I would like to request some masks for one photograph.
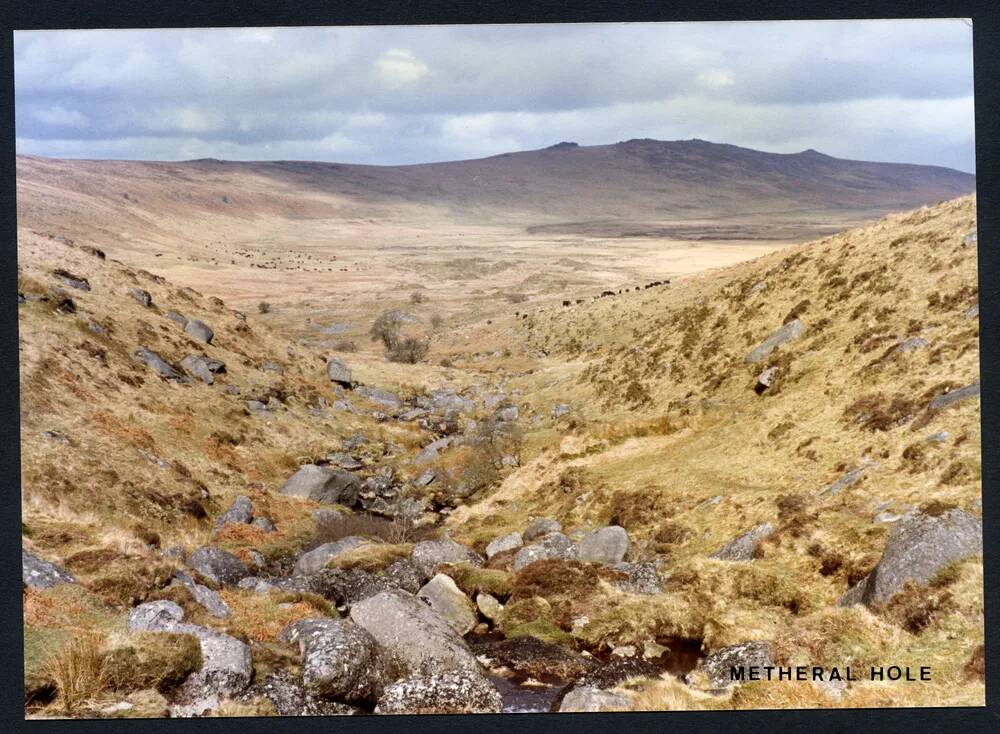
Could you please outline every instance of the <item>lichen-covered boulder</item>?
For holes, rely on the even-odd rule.
[[[478,621],[476,613],[471,600],[458,587],[450,577],[439,573],[423,586],[417,593],[417,597],[423,600],[436,612],[447,621],[458,634],[464,635],[473,629]]]
[[[69,572],[53,563],[43,559],[26,549],[22,549],[22,577],[23,585],[32,588],[47,589],[60,584],[77,584],[75,577]]]
[[[488,679],[477,673],[464,670],[427,674],[410,677],[388,686],[375,708],[375,714],[456,714],[501,713],[503,704],[500,694]]]
[[[983,526],[979,519],[963,510],[955,508],[936,516],[919,513],[899,522],[894,526],[881,558],[873,571],[839,599],[839,605],[846,606],[860,603],[870,607],[884,603],[899,591],[908,580],[925,585],[939,571],[950,563],[983,553]]]
[[[582,562],[593,562],[607,564],[614,564],[622,562],[630,546],[630,542],[627,532],[621,526],[608,526],[593,530],[580,539],[576,549],[577,559]]]
[[[307,464],[300,467],[279,489],[280,493],[291,496],[310,499],[322,503],[333,504],[337,503],[352,506],[357,503],[362,484],[358,477],[350,472],[334,470],[329,467]]]
[[[479,673],[480,667],[465,642],[445,620],[420,599],[401,590],[388,590],[355,603],[350,610],[350,618],[374,638],[390,667],[404,675],[414,675],[439,673],[448,670],[461,670]]]

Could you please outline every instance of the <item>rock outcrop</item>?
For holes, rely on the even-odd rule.
[[[887,602],[908,580],[925,585],[939,571],[950,563],[982,553],[983,545],[983,525],[978,518],[960,509],[952,509],[938,516],[932,516],[921,513],[901,521],[894,526],[881,558],[873,571],[842,596],[838,602],[842,607],[860,603],[870,607]]]

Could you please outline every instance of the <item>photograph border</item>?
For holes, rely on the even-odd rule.
[[[939,17],[973,19],[978,242],[994,243],[1000,239],[1000,185],[995,174],[1000,164],[1000,11],[995,0],[939,1],[773,0],[762,7],[744,0],[682,2],[577,2],[449,2],[441,1],[332,3],[313,0],[175,0],[160,5],[106,0],[37,0],[32,3],[14,1],[4,4],[4,26],[0,41],[3,111],[0,181],[4,191],[0,233],[10,249],[0,263],[8,307],[0,311],[0,413],[0,473],[10,498],[0,506],[0,577],[7,578],[0,601],[4,624],[0,644],[11,653],[0,674],[5,731],[95,732],[133,728],[143,732],[305,732],[328,726],[344,733],[404,730],[415,733],[475,731],[486,734],[517,729],[524,734],[565,731],[583,734],[627,727],[630,731],[755,732],[779,727],[788,731],[921,732],[962,730],[966,734],[997,731],[1000,714],[995,680],[1000,673],[1000,617],[997,600],[1000,555],[998,534],[1000,447],[1000,382],[986,367],[1000,363],[1000,251],[979,249],[980,314],[980,343],[986,654],[986,706],[971,708],[869,709],[832,710],[828,709],[591,714],[469,715],[384,717],[340,717],[326,725],[316,717],[171,720],[25,720],[21,689],[23,685],[23,631],[21,595],[13,584],[20,555],[20,449],[17,309],[13,305],[16,277],[15,127],[12,31],[33,29],[445,24],[450,23],[514,23],[932,18]]]

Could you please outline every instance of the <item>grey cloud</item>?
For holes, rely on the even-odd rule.
[[[699,137],[778,150],[794,145],[852,157],[879,157],[973,168],[971,31],[959,21],[800,22],[796,23],[620,24],[557,26],[503,26],[19,32],[14,36],[18,151],[72,157],[184,158],[205,156],[262,159],[283,157],[379,163],[400,163],[477,156],[546,145],[565,138],[592,145],[633,137]]]

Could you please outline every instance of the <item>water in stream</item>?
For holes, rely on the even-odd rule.
[[[499,675],[493,675],[489,678],[503,698],[503,713],[545,713],[550,712],[553,703],[567,683],[560,685],[524,685],[513,680]]]

